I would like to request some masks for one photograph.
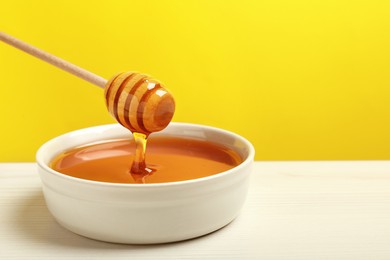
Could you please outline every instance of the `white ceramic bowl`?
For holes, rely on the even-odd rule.
[[[236,134],[223,130],[206,126],[181,123],[171,123],[167,128],[154,135],[175,136],[202,139],[222,144],[237,151],[244,160],[241,164],[230,170],[207,177],[185,181],[151,184],[121,184],[92,181],[68,176],[55,171],[48,166],[52,159],[60,153],[73,147],[98,141],[119,138],[131,138],[129,131],[118,125],[106,125],[88,128],[68,133],[53,139],[41,146],[36,156],[44,194],[47,206],[53,216],[61,225],[77,234],[102,241],[121,243],[141,244],[173,242],[197,237],[214,231],[230,223],[238,214],[245,200],[249,183],[249,178],[254,156],[254,148],[247,140]]]

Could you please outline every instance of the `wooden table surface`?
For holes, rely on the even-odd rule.
[[[0,259],[251,259],[282,260],[286,259],[313,260],[330,259],[373,260],[390,259],[390,161],[318,161],[314,162],[256,162],[246,203],[239,217],[229,225],[218,231],[203,237],[178,243],[145,246],[104,243],[79,236],[59,226],[47,210],[41,190],[41,183],[34,163],[0,163]]]

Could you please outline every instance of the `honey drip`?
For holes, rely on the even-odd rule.
[[[146,179],[149,175],[153,174],[154,170],[151,168],[147,167],[145,158],[146,152],[147,139],[147,135],[140,133],[134,132],[133,134],[135,145],[135,153],[133,162],[131,166],[130,172],[136,183],[146,183]]]

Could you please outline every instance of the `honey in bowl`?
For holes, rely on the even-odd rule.
[[[200,178],[226,171],[240,164],[243,160],[237,152],[224,146],[208,141],[179,137],[157,136],[149,136],[148,141],[146,155],[146,167],[140,167],[140,169],[146,169],[146,172],[133,170],[136,157],[136,145],[134,140],[122,139],[112,140],[96,143],[74,148],[59,155],[52,161],[51,166],[53,169],[67,175],[84,179],[104,182],[123,183],[157,183],[181,181]]]

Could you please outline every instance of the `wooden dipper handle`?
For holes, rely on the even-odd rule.
[[[78,77],[87,81],[104,89],[107,80],[93,73],[62,59],[42,50],[20,40],[3,32],[0,32],[0,40],[31,55],[36,57],[53,65]]]
[[[0,40],[31,55],[36,57],[91,83],[105,89],[106,103],[108,110],[117,121],[125,127],[134,132],[142,133],[146,135],[164,129],[169,123],[173,116],[175,108],[175,103],[172,95],[163,87],[161,83],[145,75],[133,72],[129,72],[121,73],[115,76],[107,83],[107,80],[95,74],[33,46],[3,32],[0,32]]]

